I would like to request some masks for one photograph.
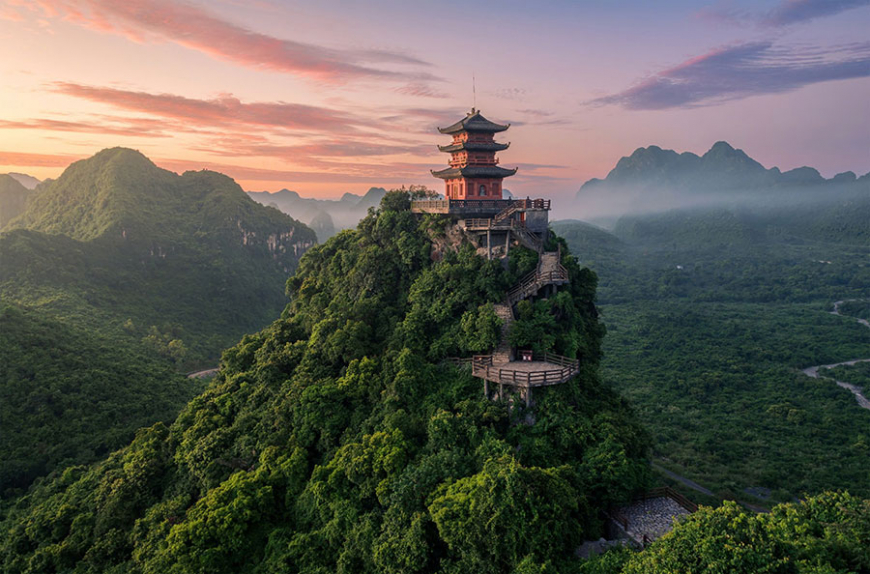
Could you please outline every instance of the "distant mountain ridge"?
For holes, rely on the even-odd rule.
[[[15,178],[10,174],[0,174],[0,229],[6,226],[7,223],[24,212],[27,200],[30,196],[32,192],[23,185]]]
[[[326,200],[302,197],[295,191],[284,189],[277,192],[247,192],[248,196],[261,204],[275,207],[290,216],[306,223],[318,231],[318,241],[323,242],[337,231],[354,227],[367,213],[369,207],[376,207],[386,193],[386,189],[381,187],[372,187],[362,196],[346,192],[339,200]],[[330,224],[326,225],[325,215],[329,217]]]
[[[689,190],[700,187],[713,190],[772,188],[790,186],[808,186],[830,183],[842,184],[863,181],[870,183],[870,173],[859,178],[852,172],[845,172],[827,180],[814,168],[802,167],[783,172],[775,167],[767,169],[740,149],[736,149],[726,142],[718,141],[702,157],[690,152],[679,153],[653,145],[636,149],[630,156],[621,158],[604,179],[593,178],[585,183],[578,193],[578,199],[592,190],[605,190],[623,187],[641,188],[665,187]]]
[[[10,172],[6,175],[10,176],[20,183],[29,190],[35,189],[41,182],[40,180],[30,175],[16,172]]]

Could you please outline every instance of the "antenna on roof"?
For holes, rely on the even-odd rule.
[[[473,73],[473,109],[476,109],[476,84],[474,71]]]

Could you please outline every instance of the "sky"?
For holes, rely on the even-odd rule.
[[[363,193],[370,187],[424,184],[440,191],[444,184],[428,171],[445,167],[448,158],[434,147],[450,140],[435,129],[460,120],[473,105],[491,120],[512,125],[499,138],[513,145],[500,154],[500,166],[520,168],[504,185],[519,196],[570,198],[588,178],[605,176],[620,158],[648,144],[701,154],[723,139],[767,166],[785,170],[809,164],[828,178],[847,169],[862,175],[870,169],[870,0],[739,0],[689,1],[565,0],[530,2],[523,0],[414,2],[394,0],[292,2],[283,0],[0,0],[0,172],[24,172],[41,179],[58,176],[68,164],[115,145],[138,149],[160,166],[173,171],[211,169],[228,174],[248,191],[292,189],[304,196],[334,198],[346,192]]]

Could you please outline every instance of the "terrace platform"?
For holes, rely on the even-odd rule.
[[[513,361],[497,363],[493,363],[493,355],[477,355],[472,358],[472,375],[483,380],[485,396],[490,399],[490,382],[498,385],[497,398],[505,398],[505,386],[512,387],[524,397],[527,407],[531,405],[532,388],[557,385],[567,381],[579,373],[579,361],[550,353],[544,353],[528,361]]]

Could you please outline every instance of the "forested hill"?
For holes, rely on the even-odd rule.
[[[0,233],[0,282],[2,345],[0,388],[0,497],[13,496],[37,478],[70,464],[89,463],[130,442],[137,428],[174,419],[180,409],[202,389],[201,384],[171,373],[216,365],[222,350],[273,321],[286,304],[285,283],[304,251],[314,244],[314,232],[283,214],[252,201],[231,179],[213,172],[189,172],[180,176],[158,168],[137,151],[115,148],[71,165],[58,180],[43,183],[32,193],[25,212]]]
[[[185,361],[198,363],[216,358],[220,350],[245,333],[258,330],[275,316],[285,304],[283,284],[303,253],[316,242],[313,231],[278,211],[253,202],[232,179],[212,171],[188,172],[180,176],[159,168],[137,151],[114,147],[70,166],[59,179],[40,185],[28,202],[26,212],[9,223],[0,239],[3,266],[0,270],[0,293],[8,300],[46,309],[61,316],[76,316],[103,331],[126,324],[128,330],[146,336],[153,325],[163,336],[183,341],[188,350]]]
[[[536,264],[537,254],[521,248],[513,250],[509,268],[482,258],[467,244],[433,262],[433,241],[444,243],[444,218],[410,214],[407,192],[391,192],[358,226],[309,251],[288,284],[293,299],[278,321],[225,352],[217,382],[187,406],[174,423],[141,430],[131,444],[91,467],[71,469],[37,486],[6,513],[0,532],[0,563],[4,572],[353,572],[447,572],[506,573],[549,565],[576,567],[575,549],[582,540],[602,535],[601,511],[646,485],[646,437],[621,399],[599,383],[597,372],[602,334],[594,304],[596,277],[578,266],[562,242],[562,261],[572,280],[553,297],[535,302],[516,323],[546,348],[581,360],[581,373],[568,383],[540,390],[531,412],[519,400],[510,405],[485,399],[480,381],[440,360],[490,349],[499,338],[500,325],[491,305]]]

